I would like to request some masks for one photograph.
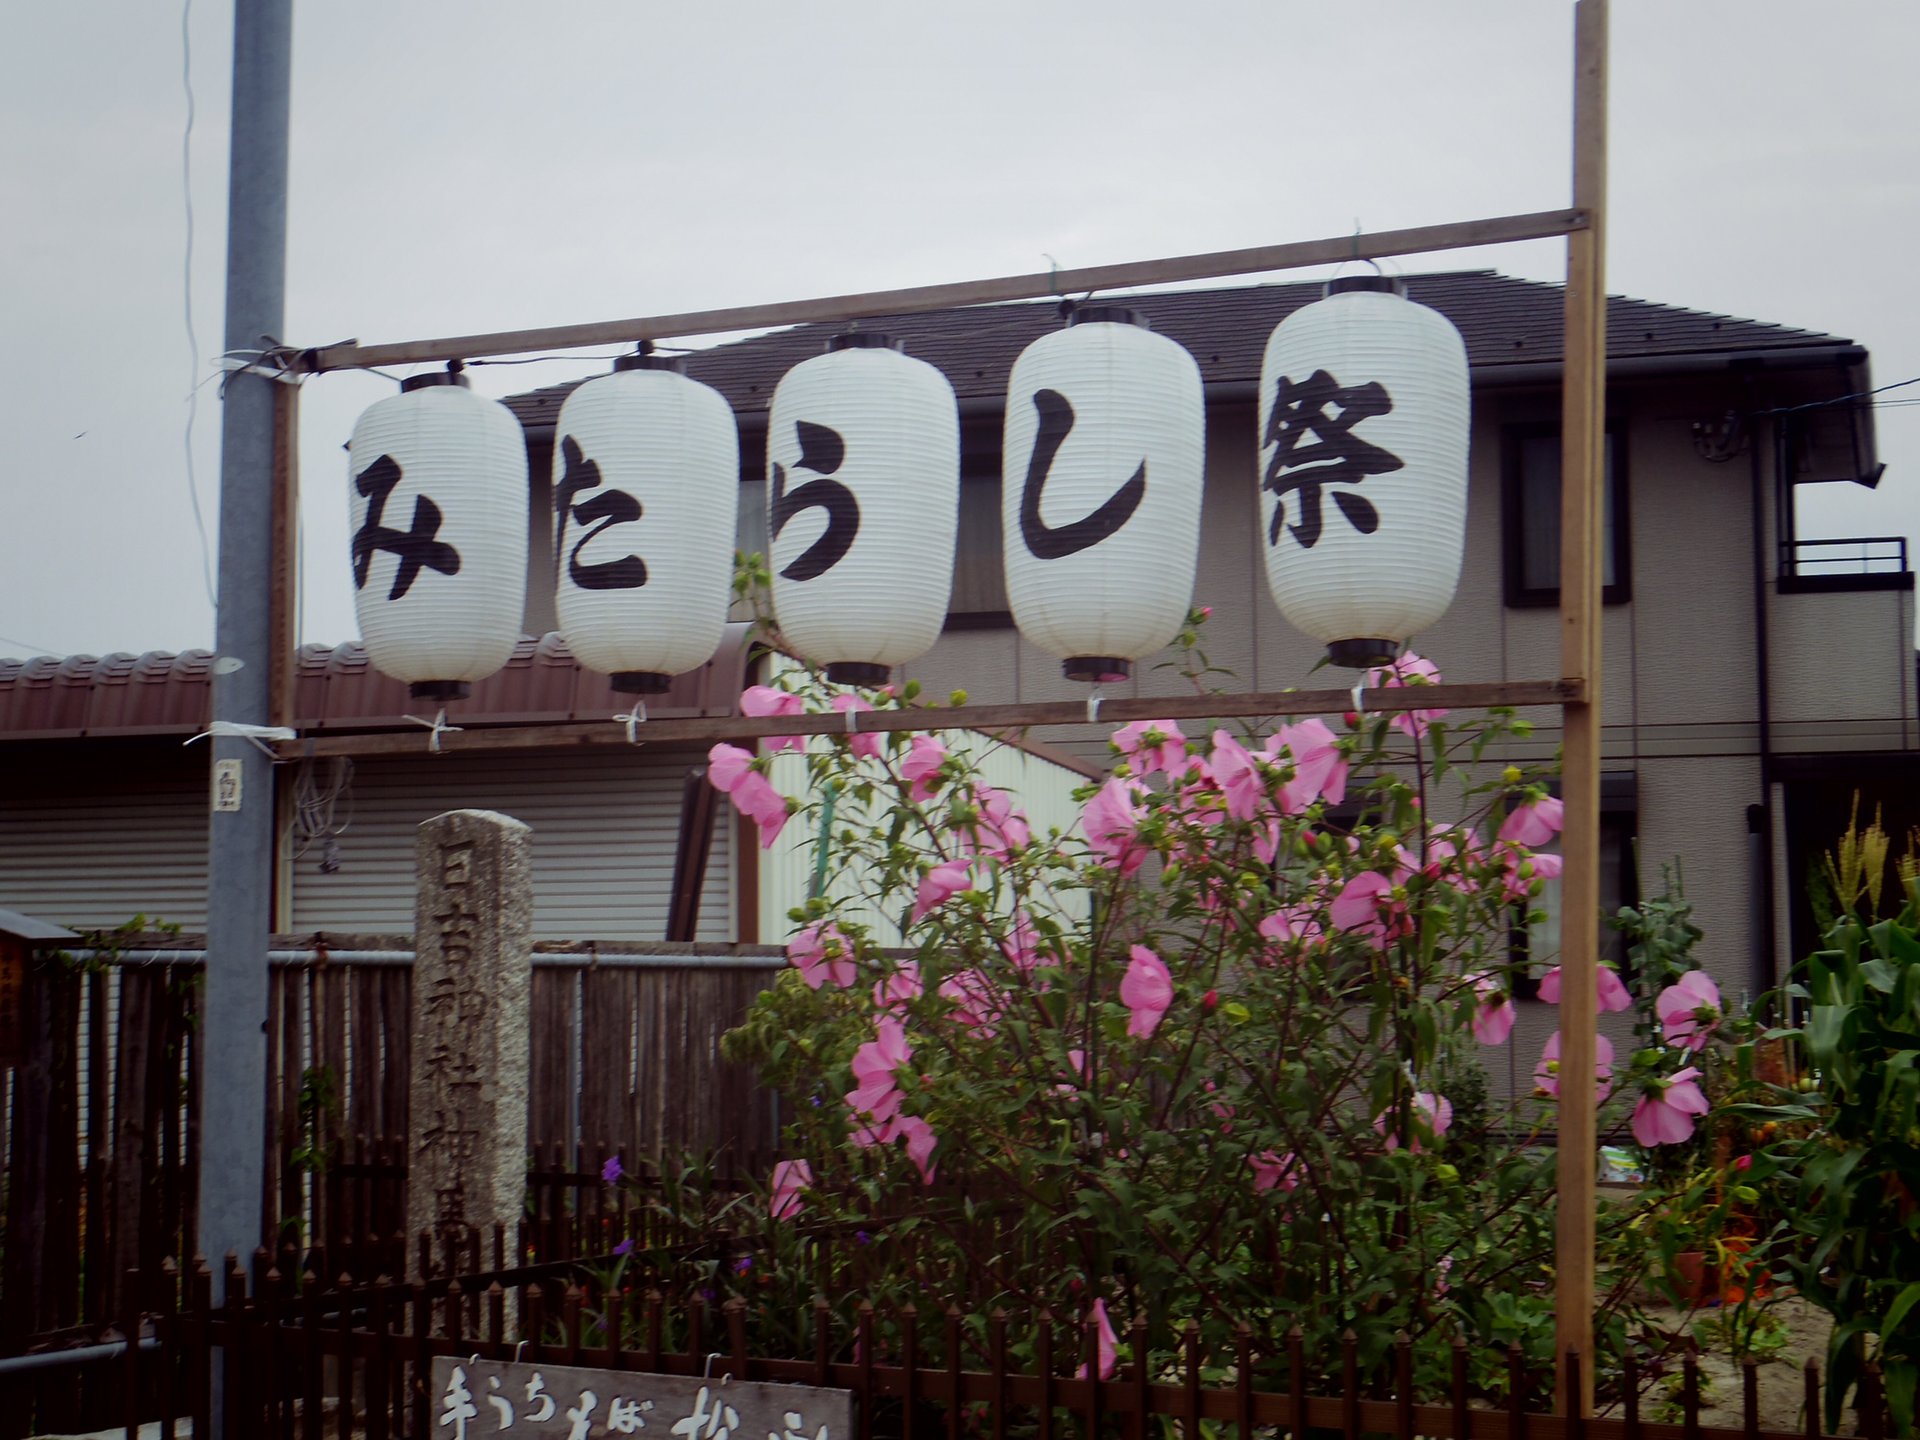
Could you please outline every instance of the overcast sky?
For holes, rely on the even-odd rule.
[[[1189,3],[1039,0],[507,4],[500,0],[305,0],[296,6],[286,341],[303,347],[353,337],[369,342],[630,316],[1033,271],[1256,245],[1566,205],[1572,4],[1554,0]],[[188,397],[220,348],[232,0],[193,0],[189,18],[195,117],[185,191],[182,7],[160,0],[11,4],[0,59],[0,335],[0,654],[138,651],[210,645],[214,626],[188,484]],[[1920,227],[1919,7],[1879,0],[1614,0],[1609,288],[1616,293],[1827,331],[1870,347],[1877,385],[1920,377],[1920,312],[1911,257]],[[358,412],[394,386],[359,374],[316,377],[303,391],[303,639],[352,638],[343,444]],[[1881,490],[1823,486],[1804,534],[1920,534],[1920,406],[1880,410]],[[1563,278],[1564,244],[1544,242],[1399,262],[1407,271],[1487,265],[1534,279]],[[218,399],[202,387],[190,453],[210,539],[218,508]],[[578,357],[558,364],[477,370],[475,388],[497,395],[605,369]],[[190,309],[201,361],[190,360],[186,195],[194,232]]]

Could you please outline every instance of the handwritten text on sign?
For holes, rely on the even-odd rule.
[[[644,1435],[649,1440],[852,1440],[852,1392],[790,1385],[504,1362],[443,1357],[433,1359],[434,1440],[477,1440],[505,1433],[519,1440],[596,1440],[610,1436]]]

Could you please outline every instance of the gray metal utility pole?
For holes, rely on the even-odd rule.
[[[268,964],[274,820],[271,762],[251,740],[215,736],[209,841],[208,948],[201,1041],[203,1110],[197,1245],[217,1270],[230,1250],[246,1265],[262,1237]],[[230,352],[258,351],[283,329],[292,0],[235,0],[225,344]],[[214,719],[256,725],[268,724],[272,634],[269,622],[275,380],[242,371],[228,377],[223,410]]]

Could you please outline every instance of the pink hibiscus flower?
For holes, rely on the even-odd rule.
[[[1137,1038],[1147,1038],[1151,1035],[1171,1004],[1173,993],[1170,972],[1158,955],[1144,946],[1135,945],[1130,948],[1130,964],[1120,988],[1120,1000],[1129,1008],[1131,1015],[1127,1033]]]
[[[779,1161],[775,1166],[771,1175],[770,1216],[777,1221],[796,1217],[804,1207],[801,1195],[812,1183],[812,1174],[808,1160]]]
[[[987,975],[978,969],[968,969],[956,973],[941,984],[938,994],[955,1005],[955,1017],[964,1025],[976,1030],[985,1038],[992,1038],[998,1021],[1006,1009],[1008,997]]]
[[[1662,990],[1655,1003],[1656,1013],[1662,1024],[1666,1042],[1697,1053],[1702,1050],[1721,1019],[1721,998],[1715,983],[1703,970],[1694,970],[1681,976],[1678,981]]]
[[[1559,1093],[1561,1034],[1556,1030],[1546,1044],[1535,1070],[1536,1088],[1557,1100]],[[1603,1102],[1611,1093],[1615,1053],[1611,1041],[1604,1035],[1595,1035],[1595,1050],[1596,1103]]]
[[[1109,744],[1130,761],[1136,773],[1142,776],[1158,773],[1176,774],[1185,769],[1187,758],[1184,735],[1174,722],[1167,720],[1134,722],[1116,731]]]
[[[1632,1004],[1631,995],[1621,978],[1610,966],[1597,966],[1598,1008],[1603,1013],[1629,1010]],[[1562,967],[1554,966],[1541,977],[1538,988],[1538,998],[1547,1003],[1558,1003],[1561,997]]]
[[[972,790],[973,803],[980,816],[970,825],[981,853],[997,859],[1006,859],[1014,850],[1026,846],[1031,840],[1030,828],[1023,811],[1014,806],[1010,797],[1004,792],[984,783],[976,783]]]
[[[1442,676],[1433,663],[1411,652],[1406,652],[1388,665],[1369,670],[1366,684],[1369,688],[1399,688],[1411,685],[1441,684]],[[1390,722],[1392,728],[1417,738],[1425,735],[1431,722],[1445,717],[1449,712],[1443,708],[1397,712]]]
[[[1146,812],[1137,802],[1139,787],[1128,779],[1116,777],[1105,783],[1085,804],[1082,821],[1087,841],[1102,865],[1118,869],[1123,876],[1133,874],[1145,860],[1146,850],[1137,840],[1137,829]]]
[[[1109,1380],[1117,1369],[1117,1337],[1108,1318],[1103,1299],[1096,1299],[1091,1308],[1087,1323],[1093,1327],[1096,1354],[1095,1361],[1099,1380]],[[1087,1378],[1088,1366],[1083,1363],[1076,1373],[1076,1378]]]
[[[1301,1166],[1293,1152],[1281,1154],[1270,1149],[1256,1154],[1249,1154],[1247,1160],[1254,1173],[1254,1182],[1256,1193],[1279,1189],[1290,1191],[1296,1189],[1300,1181]]]
[[[1329,907],[1329,919],[1335,927],[1362,935],[1378,950],[1389,938],[1406,933],[1410,928],[1405,901],[1394,897],[1395,881],[1387,875],[1370,871],[1356,876],[1345,885]]]
[[[1416,1154],[1422,1153],[1423,1140],[1429,1143],[1436,1142],[1450,1129],[1453,1111],[1450,1101],[1443,1096],[1428,1092],[1418,1092],[1413,1095],[1409,1150]],[[1386,1149],[1396,1150],[1400,1143],[1398,1135],[1389,1125],[1390,1118],[1398,1119],[1389,1110],[1376,1117],[1373,1128],[1386,1139]]]
[[[1530,853],[1509,843],[1502,842],[1496,845],[1496,851],[1505,873],[1505,894],[1508,899],[1521,902],[1534,894],[1534,884],[1559,878],[1563,869],[1563,859],[1560,855],[1546,852]]]
[[[770,847],[781,832],[791,812],[787,801],[755,765],[754,757],[743,749],[718,743],[709,752],[709,782],[728,795],[736,809],[759,827],[762,847]]]
[[[1483,1045],[1496,1046],[1505,1043],[1510,1035],[1516,1019],[1515,1007],[1504,983],[1493,975],[1481,974],[1472,977],[1477,995],[1477,1002],[1471,1023],[1477,1041]]]
[[[1692,1135],[1698,1117],[1708,1113],[1711,1106],[1696,1082],[1702,1072],[1690,1065],[1664,1080],[1653,1081],[1637,1102],[1631,1118],[1631,1128],[1638,1143],[1647,1147],[1683,1142]]]
[[[890,974],[875,983],[872,993],[874,1007],[884,1012],[899,1012],[922,994],[923,989],[917,961],[905,958]]]
[[[900,777],[910,783],[910,798],[917,803],[930,799],[937,791],[941,783],[940,771],[950,755],[943,743],[933,735],[917,734],[912,737],[908,756],[899,766]]]
[[[902,1098],[894,1073],[911,1059],[912,1051],[899,1020],[887,1015],[878,1022],[876,1038],[860,1046],[853,1057],[851,1068],[857,1084],[844,1098],[850,1109],[875,1124],[891,1119],[897,1112]]]
[[[882,752],[883,735],[873,732],[856,732],[846,741],[856,758],[867,759],[879,758]],[[862,697],[850,691],[842,691],[833,698],[830,708],[839,713],[872,711],[874,707]]]
[[[1498,839],[1536,848],[1549,842],[1562,830],[1564,805],[1561,799],[1549,796],[1517,804],[1508,815],[1498,834]]]
[[[766,686],[755,685],[742,692],[739,703],[741,714],[752,717],[785,716],[803,714],[804,702],[801,696]],[[768,736],[763,739],[763,748],[770,753],[786,749],[802,749],[805,743],[800,736]]]
[[[843,988],[854,984],[856,972],[852,958],[853,948],[847,937],[829,921],[820,921],[808,925],[794,935],[787,945],[788,956],[809,988],[817,991],[827,982]]]
[[[1280,799],[1281,808],[1285,814],[1299,814],[1318,799],[1337,806],[1344,798],[1350,764],[1330,728],[1316,717],[1291,725],[1283,726],[1269,740],[1266,747],[1269,754],[1277,755],[1282,751],[1291,756],[1295,771],[1293,778],[1282,787]]]
[[[887,1138],[888,1142],[905,1139],[906,1152],[920,1174],[923,1184],[932,1184],[936,1167],[928,1162],[937,1144],[937,1137],[926,1120],[916,1116],[898,1115],[893,1119]]]
[[[1259,770],[1255,757],[1221,728],[1213,734],[1213,748],[1208,761],[1212,777],[1224,793],[1228,815],[1235,820],[1250,821],[1254,819],[1266,797],[1266,783]]]
[[[1311,906],[1303,903],[1283,907],[1261,920],[1257,926],[1258,933],[1272,941],[1287,955],[1296,956],[1323,938],[1323,931]]]
[[[970,887],[970,862],[964,858],[944,862],[933,867],[921,881],[909,923],[916,924],[931,910],[943,904],[955,895]]]

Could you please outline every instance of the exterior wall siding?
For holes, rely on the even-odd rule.
[[[940,732],[939,737],[952,753],[972,755],[987,783],[1016,797],[1037,841],[1056,831],[1064,836],[1078,821],[1081,806],[1071,798],[1075,789],[1089,782],[1078,772],[977,732]],[[771,848],[762,852],[759,870],[761,940],[782,944],[795,928],[788,911],[807,903],[820,861],[821,817],[817,811],[793,817]],[[771,782],[784,794],[805,795],[808,788],[805,756],[786,750],[775,757]],[[830,870],[823,891],[831,899],[857,901],[868,892],[871,875],[863,866]],[[852,913],[871,926],[880,944],[891,946],[905,944],[897,914],[884,913],[869,904],[858,904]],[[1064,895],[1063,915],[1084,920],[1089,896],[1078,890]],[[833,742],[816,739],[810,743],[817,749]]]
[[[449,809],[495,809],[533,826],[534,938],[544,940],[661,940],[665,935],[684,778],[704,758],[696,751],[644,749],[576,755],[448,756],[366,759],[356,762],[350,793],[336,809],[349,826],[339,840],[341,867],[330,875],[319,870],[317,847],[291,865],[291,921],[293,931],[411,932],[414,919],[414,840],[418,824]],[[722,804],[710,852],[697,939],[724,942],[734,937],[731,815]]]
[[[206,852],[209,803],[205,748],[183,751],[177,742],[122,748],[103,742],[91,745],[83,756],[64,744],[37,764],[16,748],[5,763],[6,783],[0,790],[0,905],[75,929],[111,928],[140,915],[191,930],[204,930],[207,894]]]

